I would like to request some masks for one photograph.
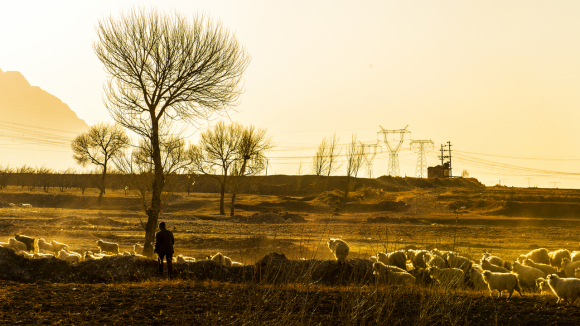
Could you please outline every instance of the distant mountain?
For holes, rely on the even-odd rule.
[[[20,72],[14,71],[0,72],[0,165],[19,165],[26,164],[34,166],[45,166],[55,168],[75,167],[71,157],[70,142],[77,134],[87,131],[88,126],[70,107],[55,96],[36,86],[32,86]]]

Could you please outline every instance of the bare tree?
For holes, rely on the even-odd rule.
[[[348,145],[346,159],[346,177],[345,199],[348,199],[348,196],[351,178],[357,178],[358,172],[364,161],[365,154],[364,150],[364,146],[359,145],[356,139],[356,135],[353,135],[351,143]]]
[[[219,121],[215,126],[204,131],[201,135],[199,145],[192,147],[191,156],[192,164],[191,168],[195,173],[199,173],[207,175],[217,180],[220,184],[220,214],[225,216],[225,209],[224,198],[230,175],[238,158],[238,149],[243,131],[243,127],[237,123],[226,125],[223,121]]]
[[[99,206],[105,193],[107,173],[107,167],[111,159],[120,154],[122,149],[126,147],[129,142],[129,138],[123,129],[118,125],[106,123],[100,123],[90,127],[87,132],[79,135],[72,141],[71,146],[74,154],[73,155],[74,160],[83,167],[89,164],[93,164],[101,168],[101,183],[99,187],[101,191],[99,194]]]
[[[238,85],[249,62],[249,56],[232,35],[218,23],[197,15],[191,22],[178,13],[164,14],[154,10],[134,9],[118,18],[110,17],[100,21],[97,27],[98,41],[94,43],[94,50],[109,75],[105,90],[105,105],[116,122],[146,139],[150,143],[154,177],[151,195],[151,209],[146,228],[144,254],[152,255],[152,246],[161,206],[161,195],[165,184],[160,143],[160,126],[177,121],[194,124],[215,112],[223,112],[236,103],[242,91]]]
[[[328,181],[330,176],[331,175],[337,172],[341,165],[338,159],[341,151],[338,147],[338,143],[340,138],[335,133],[332,138],[326,141],[327,145],[327,160],[326,175],[327,177],[325,185],[325,190],[327,190]]]
[[[266,129],[256,129],[252,124],[250,126],[243,128],[237,148],[235,162],[232,168],[232,183],[230,189],[232,196],[230,210],[230,216],[234,216],[235,212],[235,202],[238,189],[238,185],[241,177],[248,175],[255,175],[261,172],[265,168],[267,161],[265,154],[274,147],[273,139],[266,135]]]
[[[6,188],[11,178],[15,171],[16,170],[8,165],[5,166],[0,166],[0,190]]]

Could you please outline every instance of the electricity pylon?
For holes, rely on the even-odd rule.
[[[410,145],[410,149],[414,149],[418,150],[418,156],[416,168],[415,173],[415,177],[420,178],[425,178],[427,175],[427,166],[426,153],[426,149],[434,149],[434,142],[431,140],[412,140]]]
[[[404,129],[394,130],[385,130],[381,125],[380,128],[383,129],[377,133],[382,133],[384,137],[384,141],[387,146],[389,153],[388,175],[393,176],[400,176],[399,166],[398,153],[404,141],[405,134],[409,133],[410,135],[411,132],[407,130],[408,124]],[[388,136],[390,133],[394,138],[389,142]],[[397,137],[397,133],[398,135],[398,140]]]
[[[373,163],[379,149],[382,153],[382,149],[377,140],[377,143],[369,144],[365,144],[361,142],[360,145],[363,149],[364,161],[365,161],[367,176],[369,179],[372,178],[373,174]]]

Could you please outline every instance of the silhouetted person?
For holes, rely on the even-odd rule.
[[[154,252],[158,254],[158,260],[159,274],[163,276],[163,261],[164,257],[166,258],[169,276],[171,277],[173,274],[172,262],[172,258],[174,251],[173,247],[174,243],[174,237],[172,232],[166,229],[166,226],[164,222],[160,222],[159,227],[160,231],[157,232],[156,237],[155,249]]]

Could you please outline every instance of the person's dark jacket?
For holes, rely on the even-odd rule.
[[[174,237],[172,232],[166,229],[161,229],[156,235],[155,251],[153,252],[160,253],[174,253],[173,244],[174,246]]]

